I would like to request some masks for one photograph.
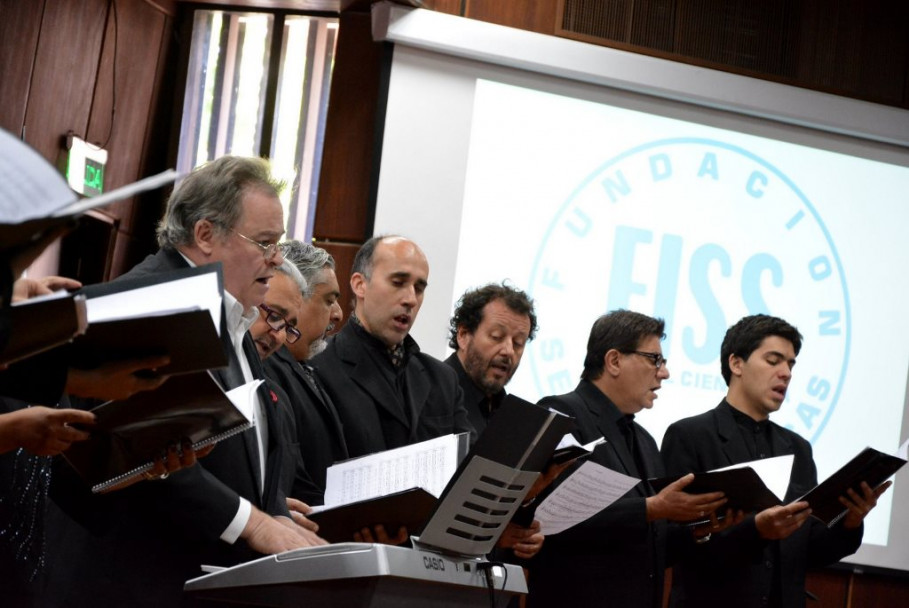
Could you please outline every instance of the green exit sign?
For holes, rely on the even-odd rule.
[[[67,142],[69,147],[67,157],[66,176],[70,187],[76,192],[85,196],[94,196],[102,193],[104,189],[104,175],[108,154],[106,150],[92,145],[77,137],[70,137]]]
[[[104,179],[104,164],[98,162],[87,158],[85,163],[84,178],[84,190],[83,194],[87,196],[94,196],[103,192]]]

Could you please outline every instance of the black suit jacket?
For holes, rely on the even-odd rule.
[[[242,496],[268,514],[288,515],[285,499],[290,493],[299,456],[287,442],[287,425],[293,425],[291,414],[265,383],[258,389],[269,428],[264,493],[259,491],[260,469],[254,429],[221,441],[207,457],[162,481],[144,481],[126,489],[102,496],[88,496],[84,485],[61,469],[52,482],[53,496],[82,527],[75,527],[71,519],[55,517],[49,529],[49,576],[47,605],[76,606],[167,606],[180,605],[184,580],[200,575],[200,564],[232,565],[258,556],[239,539],[233,546],[219,539],[236,513]],[[176,252],[163,250],[145,260],[124,277],[133,278],[186,267],[186,261]],[[254,344],[247,333],[243,346],[255,378],[265,378]],[[223,322],[221,334],[232,366],[239,366]],[[232,375],[227,368],[213,372],[226,388],[233,388]]]
[[[343,432],[343,428],[337,411],[330,397],[318,386],[314,371],[305,369],[301,363],[297,362],[286,348],[282,347],[264,362],[266,374],[276,382],[288,395],[297,433],[294,441],[299,444],[306,468],[315,483],[324,493],[327,468],[336,462],[350,458]]]
[[[651,494],[649,484],[640,482],[622,498],[589,519],[559,534],[547,537],[542,549],[530,562],[528,606],[598,606],[657,607],[661,605],[664,574],[669,552],[673,554],[691,540],[691,534],[678,534],[663,521],[647,523],[645,498]],[[607,440],[595,449],[589,460],[618,472],[640,478],[663,476],[663,467],[655,441],[639,424],[634,424],[644,471],[638,470],[618,423],[623,414],[596,386],[583,379],[574,391],[563,395],[544,398],[538,405],[552,408],[574,417],[577,425],[574,436],[582,445],[603,437]]]
[[[671,606],[735,605],[741,608],[766,606],[765,599],[770,596],[774,568],[778,572],[780,604],[785,608],[806,606],[805,575],[809,567],[826,565],[854,552],[861,543],[862,528],[850,531],[837,524],[831,529],[812,518],[791,536],[781,541],[764,541],[758,534],[752,514],[744,522],[722,533],[714,535],[710,542],[698,547],[693,555],[674,567]],[[675,475],[711,470],[752,460],[728,405],[724,402],[715,409],[674,423],[667,430],[663,440],[662,452],[668,474]],[[771,448],[774,455],[794,454],[794,460],[790,482],[784,502],[794,501],[817,484],[817,475],[810,444],[802,437],[771,422]]]
[[[406,403],[402,403],[395,389],[385,378],[363,338],[357,334],[352,322],[348,322],[343,329],[330,340],[327,348],[311,361],[323,386],[337,408],[343,427],[349,453],[353,457],[400,447],[451,433],[470,432],[472,442],[475,434],[463,405],[463,397],[454,371],[440,361],[424,353],[414,352],[410,355],[404,373]]]

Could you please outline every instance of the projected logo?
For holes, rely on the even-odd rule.
[[[654,407],[671,409],[673,419],[705,411],[718,403],[727,388],[720,374],[719,351],[726,328],[747,314],[766,313],[784,318],[799,327],[805,339],[785,402],[774,420],[815,442],[833,414],[847,369],[850,341],[849,296],[836,248],[816,208],[798,187],[798,167],[790,167],[788,175],[763,158],[740,147],[710,139],[678,138],[645,143],[612,158],[582,182],[555,213],[534,262],[529,286],[544,324],[526,356],[541,396],[573,390],[585,353],[587,336],[594,318],[612,309],[626,308],[665,318],[667,338],[662,345],[672,374]]]

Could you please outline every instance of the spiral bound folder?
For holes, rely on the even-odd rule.
[[[96,414],[96,425],[92,427],[90,439],[72,444],[62,455],[96,493],[108,491],[125,485],[153,468],[155,458],[163,453],[168,445],[186,438],[196,450],[249,429],[252,425],[250,397],[261,381],[252,382],[225,393],[208,371],[172,377],[156,390],[136,394],[125,400],[107,402],[91,410]]]

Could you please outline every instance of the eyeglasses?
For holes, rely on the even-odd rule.
[[[663,354],[643,351],[632,351],[628,354],[636,354],[646,358],[650,360],[654,365],[657,371],[663,367],[663,366],[667,365],[668,360],[661,355]]]
[[[264,304],[260,304],[259,308],[265,312],[265,322],[275,331],[279,331],[284,330],[286,335],[286,342],[292,344],[301,338],[301,333],[293,324],[289,323],[284,315],[270,308]]]
[[[276,243],[264,244],[242,234],[235,230],[231,229],[232,231],[243,239],[255,245],[263,250],[263,254],[266,261],[272,260],[279,251],[279,245]]]

